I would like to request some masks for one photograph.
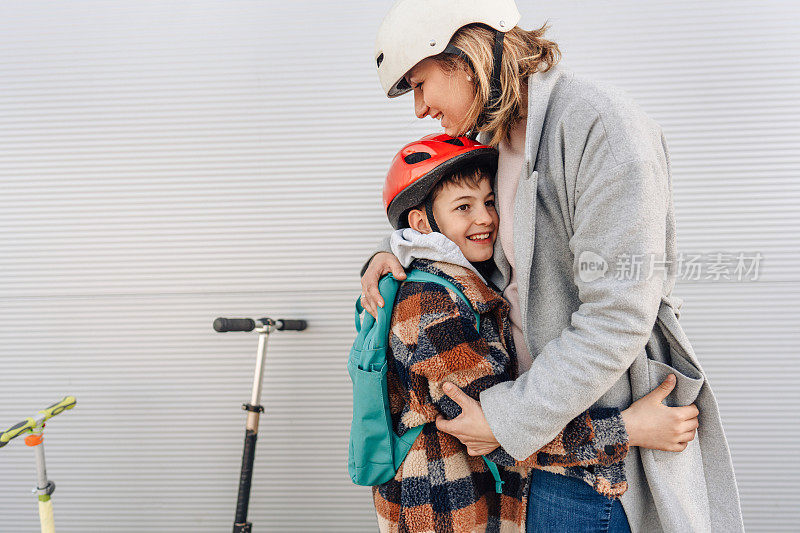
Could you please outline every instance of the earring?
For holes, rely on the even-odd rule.
[[[472,77],[468,75],[467,77],[467,81],[472,81]]]

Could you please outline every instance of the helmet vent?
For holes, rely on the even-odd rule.
[[[449,139],[442,142],[445,142],[453,145],[460,146],[464,146],[463,142],[460,140],[456,138],[452,138],[454,139]]]
[[[404,161],[408,164],[415,164],[428,159],[431,158],[431,154],[424,152],[414,152],[404,157]]]
[[[384,54],[382,52],[377,58],[377,67],[379,68],[384,58]]]

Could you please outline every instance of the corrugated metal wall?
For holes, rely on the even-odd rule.
[[[311,323],[307,332],[275,334],[270,342],[263,398],[264,406],[250,514],[258,531],[370,531],[376,529],[369,490],[351,485],[345,469],[351,390],[345,367],[360,263],[388,228],[381,213],[380,188],[387,164],[399,145],[439,126],[413,117],[410,97],[386,100],[380,91],[372,57],[373,35],[391,2],[26,2],[0,3],[0,425],[7,425],[68,393],[78,396],[78,407],[47,424],[48,473],[59,485],[54,497],[59,532],[225,531],[232,521],[244,419],[238,405],[249,398],[256,344],[251,334],[214,334],[210,321],[220,315],[304,317]],[[798,12],[795,2],[561,2],[545,4],[519,0],[523,28],[551,21],[550,36],[562,46],[566,68],[625,88],[664,127],[671,148],[680,251],[762,253],[758,281],[680,281],[676,293],[685,299],[682,320],[713,381],[728,429],[749,531],[796,531],[800,490],[798,454],[798,296],[800,130]],[[37,531],[33,455],[20,441],[0,451],[0,532]]]

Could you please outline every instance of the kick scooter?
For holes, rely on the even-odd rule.
[[[37,487],[32,491],[38,495],[39,514],[41,527],[41,533],[55,533],[51,495],[55,489],[55,483],[47,479],[42,435],[45,425],[45,421],[75,406],[77,400],[72,396],[67,396],[62,400],[38,412],[35,417],[28,417],[0,434],[0,449],[14,438],[27,433],[29,434],[25,439],[25,445],[33,447],[36,453],[37,475]]]
[[[247,519],[252,475],[259,421],[259,416],[264,410],[260,403],[267,344],[269,334],[276,330],[290,330],[301,331],[307,328],[306,320],[297,320],[262,318],[255,320],[249,318],[239,319],[217,318],[213,324],[214,330],[218,332],[243,331],[247,332],[255,330],[259,335],[257,357],[251,398],[250,402],[242,405],[242,409],[248,412],[247,416],[245,436],[235,516],[233,528],[233,533],[252,533],[252,524]]]

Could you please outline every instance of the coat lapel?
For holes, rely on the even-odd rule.
[[[546,115],[555,84],[565,72],[556,65],[545,73],[535,73],[529,77],[528,88],[528,113],[526,121],[526,154],[516,194],[514,213],[513,235],[516,277],[520,304],[520,313],[525,335],[528,339],[527,320],[530,302],[530,274],[534,250],[537,195],[538,173],[534,168],[537,158]]]

